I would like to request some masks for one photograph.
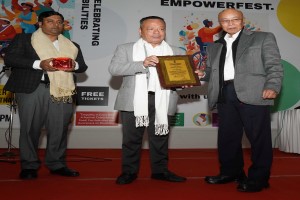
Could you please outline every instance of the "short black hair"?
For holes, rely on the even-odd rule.
[[[42,12],[38,17],[38,22],[43,22],[43,19],[54,15],[57,15],[61,17],[62,21],[64,21],[64,19],[63,15],[58,12],[54,11],[44,11],[46,12]]]
[[[28,3],[21,3],[21,6],[25,5],[29,7],[30,7],[30,11],[33,12],[33,5],[32,5]]]
[[[162,21],[164,21],[162,22],[166,25],[165,21],[162,17],[156,16],[147,16],[149,17],[145,17],[140,20],[140,26],[142,26],[143,22],[150,19],[158,19]]]
[[[33,7],[34,6],[28,3],[21,3],[21,6],[25,5],[31,7],[32,10]]]

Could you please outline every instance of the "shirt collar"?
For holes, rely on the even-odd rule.
[[[232,35],[232,37],[230,37],[230,35],[227,33],[224,38],[226,42],[227,40],[228,42],[229,38],[232,38],[234,42],[239,35],[239,33],[243,30],[241,30],[236,33]]]

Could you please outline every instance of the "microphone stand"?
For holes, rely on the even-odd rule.
[[[13,93],[12,98],[9,106],[10,110],[10,115],[9,126],[6,132],[5,132],[7,144],[8,144],[7,151],[1,154],[0,156],[2,157],[6,157],[8,159],[2,160],[0,160],[0,162],[5,162],[13,164],[17,163],[14,161],[10,160],[10,158],[12,158],[17,155],[11,151],[12,147],[12,137],[13,121],[13,117],[15,112],[16,114],[16,109],[17,105],[15,100],[15,96]],[[8,70],[9,68],[10,67],[3,66],[2,70],[0,73],[0,75],[6,71],[4,70]]]

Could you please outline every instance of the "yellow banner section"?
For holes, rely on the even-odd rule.
[[[4,88],[4,85],[0,85],[0,105],[6,105],[11,103],[13,95],[14,94],[8,91],[6,91],[2,88]]]

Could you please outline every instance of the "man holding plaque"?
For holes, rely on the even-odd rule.
[[[151,168],[152,173],[151,178],[158,180],[174,182],[184,182],[186,178],[176,175],[168,170],[168,142],[169,134],[168,115],[174,115],[176,110],[178,95],[175,90],[167,89],[163,89],[160,84],[156,68],[159,61],[158,56],[182,55],[185,53],[181,49],[171,46],[165,42],[166,30],[166,24],[163,18],[155,16],[150,16],[141,19],[139,32],[141,37],[137,42],[119,45],[116,50],[109,67],[109,72],[114,76],[123,76],[123,82],[118,94],[115,105],[115,109],[120,111],[120,115],[122,123],[123,138],[122,143],[122,172],[115,182],[118,184],[128,184],[134,181],[137,177],[139,171],[141,151],[144,131],[147,127],[150,154]]]
[[[224,36],[207,48],[208,61],[203,80],[209,81],[208,88],[208,102],[210,109],[217,108],[219,116],[218,143],[218,148],[220,167],[220,174],[216,176],[208,176],[204,178],[206,182],[212,184],[222,184],[236,181],[238,183],[237,190],[241,192],[258,192],[269,187],[270,172],[273,158],[272,153],[270,107],[280,91],[283,77],[283,68],[281,62],[281,58],[275,37],[272,33],[262,32],[253,32],[244,28],[243,15],[241,11],[230,8],[219,13],[218,18],[220,24],[225,32]],[[248,170],[248,178],[244,171],[244,165],[242,145],[242,139],[244,131],[251,145],[251,159],[252,163]],[[203,76],[203,72],[198,74]]]
[[[10,76],[4,88],[4,89],[15,93],[20,119],[20,135],[19,142],[21,165],[20,179],[36,179],[38,175],[37,172],[40,166],[40,162],[37,151],[39,144],[39,138],[41,133],[41,129],[45,126],[47,133],[47,146],[45,156],[45,163],[52,174],[71,177],[79,176],[79,172],[68,168],[65,159],[66,155],[68,126],[73,115],[73,106],[72,99],[75,92],[75,85],[73,73],[81,73],[86,71],[87,67],[80,49],[79,45],[70,41],[62,35],[64,18],[60,13],[53,11],[49,11],[39,14],[39,29],[32,34],[18,34],[5,50],[4,61],[7,66],[12,68]]]

